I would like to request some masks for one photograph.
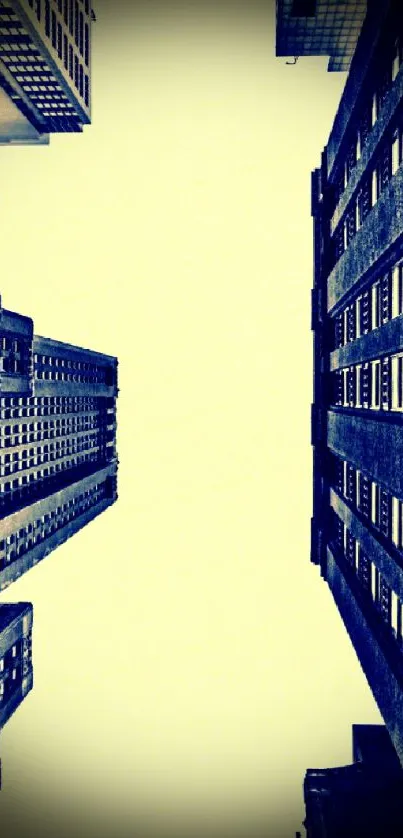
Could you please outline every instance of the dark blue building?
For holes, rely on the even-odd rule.
[[[312,526],[312,559],[329,585],[399,757],[403,765],[403,273],[403,21],[400,1],[388,0],[370,3],[351,63],[348,77],[321,164],[312,177],[312,204],[315,266],[312,313],[314,336],[314,402],[312,412],[312,441],[314,448],[314,500]]]
[[[304,783],[304,795],[306,811],[305,825],[307,838],[385,838],[400,838],[403,834],[403,771],[385,727],[381,725],[353,725],[353,763],[342,767],[323,769],[308,769]]]

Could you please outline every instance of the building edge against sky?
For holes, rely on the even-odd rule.
[[[313,173],[312,207],[315,235],[315,272],[313,297],[314,367],[313,443],[314,447],[314,506],[312,526],[312,560],[318,564],[330,588],[399,757],[403,764],[403,462],[403,307],[402,284],[403,223],[399,209],[402,200],[403,84],[403,54],[402,23],[398,3],[391,0],[382,4],[370,3],[320,169]]]
[[[0,144],[48,144],[50,134],[61,132],[81,132],[84,124],[90,123],[91,109],[91,23],[95,19],[90,0],[64,0],[60,2],[52,0],[0,0]]]
[[[0,308],[0,591],[4,589],[69,537],[117,500],[116,406],[117,392],[117,358],[34,335],[32,319]]]
[[[0,603],[0,731],[24,700],[33,687],[32,640],[33,608],[32,603],[22,602],[15,603]],[[0,790],[2,784],[1,763],[0,759]]]
[[[312,326],[314,334],[314,403],[312,407],[312,436],[314,472],[311,560],[318,565],[330,588],[380,712],[399,761],[403,765],[403,255],[403,23],[398,0],[378,4],[370,0],[362,26],[356,26],[356,48],[348,51],[335,68],[332,35],[323,49],[319,14],[329,3],[279,0],[277,7],[277,54],[305,55],[330,53],[329,70],[351,67],[320,166],[312,175],[312,211],[314,226],[314,286],[312,296]],[[365,829],[378,836],[402,834],[402,769],[380,789],[382,767],[379,763],[369,776],[361,765],[307,772],[304,786],[309,838],[338,836],[336,815],[325,811],[327,806],[347,806],[343,835],[357,835],[371,793],[379,798],[372,823],[367,819]]]

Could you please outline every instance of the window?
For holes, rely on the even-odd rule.
[[[361,333],[361,329],[362,315],[361,311],[362,307],[362,295],[361,295],[357,298],[356,303],[356,316],[355,320],[356,328],[356,338],[360,337]]]
[[[375,565],[371,562],[371,591],[372,597],[374,602],[377,603],[379,598],[379,574],[378,570]]]
[[[373,207],[376,203],[378,199],[379,191],[379,185],[378,170],[379,169],[375,168],[372,174],[371,183],[371,206]]]
[[[50,0],[45,0],[45,33],[47,37],[50,37]]]
[[[72,79],[73,77],[74,70],[73,67],[74,67],[73,62],[73,48],[71,44],[69,46],[69,74]]]
[[[356,407],[361,408],[362,406],[362,386],[361,375],[362,365],[358,364],[355,369],[356,369]]]
[[[401,543],[400,525],[401,521],[400,502],[396,497],[392,497],[392,508],[391,512],[392,518],[392,540],[395,546],[399,547]]]
[[[400,133],[397,129],[393,135],[392,142],[392,161],[391,170],[392,176],[395,175],[399,168],[401,161],[401,142]]]
[[[392,62],[392,82],[395,80],[398,74],[400,66],[400,40],[398,39],[395,41]]]
[[[17,648],[16,645],[13,645],[12,648],[12,657],[16,657],[17,652]]]
[[[398,597],[392,589],[391,594],[391,626],[395,635],[399,639],[401,639],[401,603]]]
[[[371,362],[372,374],[372,394],[371,409],[380,409],[380,360],[375,360]]]
[[[65,68],[68,69],[68,39],[66,34],[64,34],[63,39],[63,46],[64,46],[63,50],[64,64]]]
[[[62,44],[63,46],[62,33],[62,27],[60,23],[57,23],[57,44],[58,58],[62,58],[63,53]]]
[[[380,283],[376,282],[372,287],[372,315],[371,319],[372,323],[372,329],[377,328],[380,324]]]
[[[89,27],[87,23],[85,24],[85,28],[84,35],[85,33],[84,44],[84,59],[87,66],[89,66],[90,45],[89,44]]]
[[[394,265],[392,272],[392,284],[391,293],[392,297],[391,306],[391,317],[393,318],[399,316],[402,312],[403,297],[402,278],[402,265]]]
[[[371,126],[372,128],[375,124],[377,119],[378,113],[378,106],[377,95],[375,92],[372,97],[371,112]]]
[[[52,10],[51,16],[52,24],[52,45],[56,50],[57,40],[57,26],[56,15],[54,11]]]
[[[391,406],[392,410],[403,410],[403,355],[397,354],[391,357]]]
[[[372,482],[371,487],[371,520],[374,525],[378,526],[379,520],[379,488],[376,483]]]
[[[74,31],[74,37],[76,46],[79,46],[79,8],[77,0],[74,0],[74,15],[75,19],[74,24],[75,22]]]

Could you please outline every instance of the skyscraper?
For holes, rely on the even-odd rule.
[[[116,433],[117,358],[33,335],[33,320],[1,308],[0,313],[0,590],[4,589],[66,539],[114,502],[117,496],[116,475],[117,470]]]
[[[312,561],[318,564],[331,590],[400,759],[403,764],[403,424],[403,297],[402,274],[403,242],[403,154],[403,30],[400,4],[394,0],[382,3],[370,3],[320,169],[313,172],[312,203],[315,243],[315,269],[313,299],[313,317],[315,366],[312,440],[314,447],[314,508],[312,526]]]
[[[312,410],[312,442],[314,449],[314,485],[311,556],[331,590],[399,758],[403,765],[403,292],[403,22],[400,0],[368,0],[367,11],[351,62],[349,73],[321,164],[312,177],[312,213],[314,221],[314,285],[312,299],[312,325],[314,333],[314,402]],[[312,54],[310,32],[301,20],[301,38],[293,54]],[[311,6],[311,27],[323,6],[339,7],[340,14],[356,4],[334,4],[318,2]],[[278,13],[294,11],[310,4],[278,2]]]
[[[93,16],[90,0],[0,0],[0,143],[48,143],[50,133],[81,131],[83,125],[90,122],[90,69],[91,23]]]
[[[33,686],[32,653],[32,631],[33,611],[32,604],[28,603],[0,604],[0,728],[2,728]]]
[[[32,649],[32,632],[33,608],[31,603],[13,603],[9,604],[0,604],[0,731],[32,688],[33,684]],[[1,787],[1,760],[0,762],[0,789]]]

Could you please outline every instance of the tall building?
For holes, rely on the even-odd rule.
[[[399,757],[403,765],[403,319],[403,20],[399,0],[370,3],[320,168],[313,173],[312,192],[315,262],[313,300],[314,360],[314,402],[312,414],[312,440],[314,448],[314,501],[312,527],[312,562],[317,563],[330,588]]]
[[[9,603],[0,605],[0,729],[2,728],[32,688],[33,684],[32,651],[32,630],[33,612],[32,603]]]
[[[22,702],[33,686],[32,641],[33,608],[31,603],[14,603],[10,604],[0,604],[0,731]],[[1,787],[1,761],[0,763],[0,789]]]
[[[305,826],[307,838],[365,838],[401,838],[403,831],[403,771],[385,727],[381,725],[353,725],[353,764],[341,767],[324,769],[308,769],[304,783],[304,796],[306,812]]]
[[[314,223],[314,285],[312,297],[312,326],[314,333],[314,403],[312,409],[312,432],[314,480],[311,557],[329,586],[386,725],[400,762],[403,766],[403,278],[403,18],[400,0],[367,0],[367,12],[360,31],[342,97],[319,168],[312,174],[312,212]],[[329,40],[337,34],[336,13],[348,15],[353,3],[289,2],[278,2],[277,53],[283,55],[283,30],[293,15],[302,14],[300,43],[290,50],[294,55],[312,54],[312,33],[323,5],[332,5],[335,13]]]
[[[0,590],[4,589],[70,536],[113,503],[117,497],[116,412],[117,382],[117,358],[33,335],[33,320],[0,308]]]
[[[0,0],[0,144],[47,144],[51,133],[82,131],[82,126],[90,122],[91,79],[90,74],[91,22],[94,18],[90,0]]]

